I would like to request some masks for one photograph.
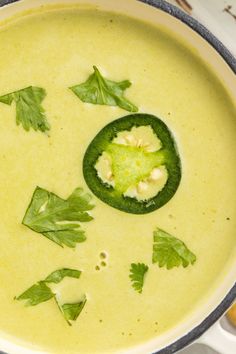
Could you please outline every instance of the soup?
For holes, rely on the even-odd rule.
[[[214,290],[227,270],[227,261],[235,254],[236,200],[235,180],[236,176],[236,130],[235,107],[225,88],[211,70],[191,48],[163,28],[158,28],[125,16],[94,10],[84,10],[77,8],[45,8],[17,17],[0,26],[0,96],[31,86],[43,88],[47,94],[42,103],[48,123],[44,131],[24,130],[22,121],[16,126],[14,100],[18,105],[20,96],[9,96],[0,102],[0,210],[1,216],[0,237],[1,241],[0,260],[0,328],[1,336],[26,347],[53,353],[110,353],[143,343],[164,333],[186,319]],[[83,161],[87,148],[96,135],[108,124],[130,113],[117,105],[110,106],[82,102],[69,88],[86,81],[93,71],[93,65],[98,68],[102,76],[115,82],[129,79],[132,84],[125,92],[125,97],[143,113],[159,117],[166,125],[174,138],[181,161],[181,181],[172,198],[161,207],[151,212],[138,215],[115,208],[95,196],[84,179]],[[94,220],[80,223],[87,236],[86,241],[63,248],[40,232],[34,230],[22,221],[37,185],[39,192],[50,191],[65,201],[78,186],[92,196],[93,210],[89,211]],[[56,293],[62,303],[77,303],[86,296],[78,318],[69,327],[53,298],[37,305],[25,307],[22,301],[13,299],[54,271],[65,268],[80,270],[81,274],[68,277],[57,283],[42,283]],[[160,229],[182,241],[195,258],[191,258],[187,267],[160,267],[153,260],[153,232]],[[133,263],[147,265],[143,270],[143,283],[134,288],[130,276],[130,268]]]

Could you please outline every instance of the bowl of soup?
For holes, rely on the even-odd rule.
[[[222,44],[197,22],[165,2],[124,0],[71,0],[67,2],[56,0],[1,1],[0,16],[0,211],[1,215],[0,232],[1,247],[0,254],[0,350],[8,354],[21,353],[173,353],[196,339],[222,315],[235,298],[236,224],[236,153],[236,61]]]

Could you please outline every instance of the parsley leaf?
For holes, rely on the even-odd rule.
[[[0,97],[0,102],[5,103],[3,104],[11,105],[14,100],[16,104],[16,124],[18,125],[22,124],[23,128],[28,131],[32,128],[36,131],[38,130],[42,132],[46,132],[46,131],[50,130],[50,126],[45,116],[44,112],[45,112],[41,104],[46,95],[46,91],[42,88],[30,86],[26,88],[16,91]]]
[[[78,278],[76,279],[80,278],[81,272],[82,271],[66,268],[62,268],[64,269],[57,270],[51,273],[44,281],[44,282],[49,283],[53,283],[57,284],[61,282],[65,277]]]
[[[132,285],[134,289],[140,293],[142,293],[142,289],[144,284],[144,277],[149,268],[148,267],[148,266],[143,263],[136,263],[138,264],[132,263],[131,266],[130,270],[130,274],[129,276],[132,282]]]
[[[82,271],[78,270],[67,268],[63,268],[53,272],[42,281],[38,282],[32,286],[19,296],[14,298],[17,300],[26,300],[26,306],[34,306],[40,303],[47,301],[56,296],[52,291],[45,283],[53,283],[58,284],[66,277],[76,278],[80,278],[81,272]],[[84,300],[80,303],[76,304],[72,304],[72,309],[70,311],[69,306],[71,304],[63,305],[61,308],[58,304],[66,319],[68,316],[68,320],[74,316],[75,320],[77,318],[82,309],[84,305],[82,306]],[[79,307],[82,307],[80,310],[79,312]],[[78,305],[73,307],[73,305]],[[86,298],[85,301],[86,303]]]
[[[94,104],[113,106],[118,106],[128,111],[133,112],[137,112],[138,108],[128,100],[124,96],[124,91],[131,86],[131,81],[127,80],[120,82],[115,82],[104,78],[96,66],[93,66],[94,72],[88,79],[87,81],[81,84],[74,86],[70,88],[80,99],[81,101]]]
[[[59,303],[57,299],[55,297],[58,306],[63,316],[69,325],[71,326],[71,321],[76,321],[78,317],[82,311],[87,301],[86,297],[84,294],[84,298],[80,301],[77,303],[69,303],[61,305]]]
[[[32,286],[18,297],[15,297],[16,300],[26,300],[26,306],[34,306],[38,304],[49,300],[52,298],[54,298],[61,312],[69,325],[71,326],[71,321],[75,321],[78,317],[83,309],[87,300],[85,295],[82,300],[77,303],[69,303],[60,305],[56,297],[56,294],[52,292],[52,290],[45,283],[53,283],[57,284],[62,281],[66,277],[79,278],[81,274],[81,271],[67,268],[63,268],[53,272],[42,281],[40,281]]]
[[[53,193],[49,192],[44,189],[37,187],[34,192],[32,199],[24,217],[22,224],[28,227],[34,231],[43,235],[52,241],[63,247],[63,245],[73,248],[76,247],[76,243],[82,242],[86,240],[85,232],[81,228],[79,222],[87,222],[93,219],[88,212],[90,210],[95,206],[91,204],[91,198],[89,194],[83,192],[81,188],[76,189],[66,201]]]
[[[152,259],[153,263],[158,263],[160,267],[166,266],[167,269],[171,269],[174,267],[179,267],[181,264],[185,268],[190,264],[194,264],[196,260],[196,256],[192,253],[182,241],[178,239],[166,232],[158,228],[154,232],[154,236],[153,255]]]
[[[33,306],[38,305],[38,304],[49,300],[55,296],[55,295],[47,285],[42,281],[40,281],[32,286],[18,297],[14,298],[17,300],[26,300],[26,306]]]

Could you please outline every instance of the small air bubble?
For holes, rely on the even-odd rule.
[[[101,260],[102,259],[106,259],[107,258],[107,254],[105,252],[101,252],[100,255]]]

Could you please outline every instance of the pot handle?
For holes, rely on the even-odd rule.
[[[207,332],[203,334],[203,336],[198,339],[197,342],[208,346],[215,350],[221,354],[235,354],[236,352],[236,336],[223,329],[219,322],[219,321],[213,325]]]

